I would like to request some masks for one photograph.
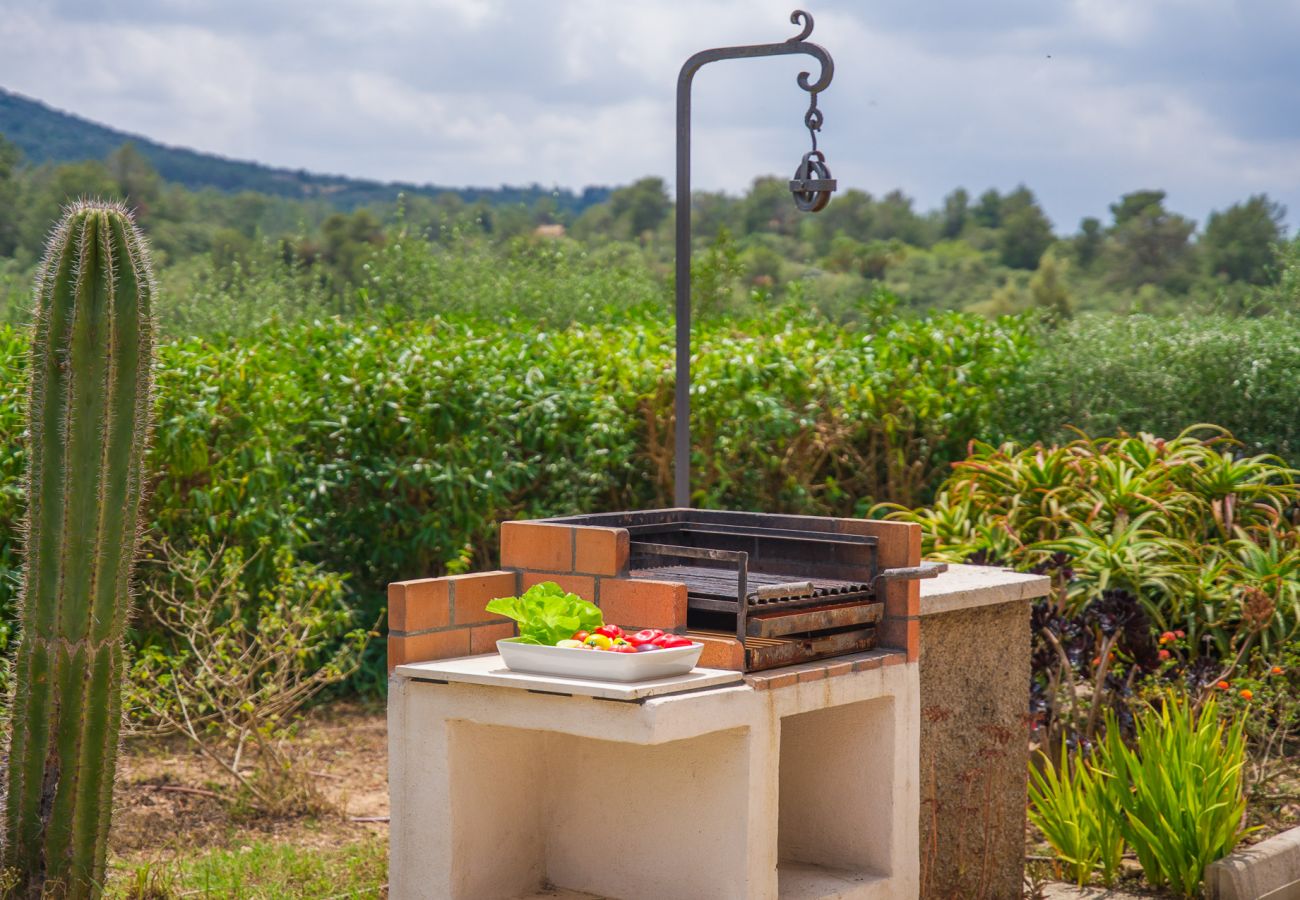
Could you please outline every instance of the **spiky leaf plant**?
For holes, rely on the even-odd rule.
[[[93,897],[102,892],[119,731],[124,634],[131,602],[130,587],[143,488],[142,465],[149,428],[154,336],[151,309],[154,290],[147,248],[128,211],[120,205],[83,201],[70,206],[51,238],[37,278],[35,324],[30,356],[28,502],[25,569],[21,598],[5,798],[4,866],[21,896]]]

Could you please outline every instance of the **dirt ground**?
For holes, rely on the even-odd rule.
[[[369,833],[386,836],[388,823],[354,821],[388,816],[386,730],[383,707],[336,701],[313,710],[305,719],[297,741],[309,772],[328,803],[324,815],[276,820],[243,811],[229,801],[236,791],[194,747],[181,739],[126,738],[119,763],[111,844],[112,854],[124,863],[164,861],[209,849],[238,847],[251,839],[282,841],[301,847],[326,847],[360,839]]]

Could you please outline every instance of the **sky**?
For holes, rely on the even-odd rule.
[[[93,120],[166,143],[274,165],[371,178],[457,186],[625,184],[645,175],[673,176],[675,81],[680,64],[695,51],[713,46],[780,41],[794,35],[788,0],[0,0],[0,86]],[[1300,0],[803,0],[816,19],[813,36],[835,57],[835,80],[818,99],[826,120],[819,143],[839,184],[879,194],[902,188],[922,210],[938,207],[950,190],[1031,187],[1061,234],[1075,231],[1082,216],[1109,218],[1108,205],[1132,189],[1164,188],[1169,206],[1203,224],[1208,213],[1261,192],[1289,207],[1288,222],[1300,221]],[[794,77],[817,62],[802,56],[717,62],[695,78],[693,185],[739,194],[759,174],[790,175],[809,145],[802,118],[808,101]]]

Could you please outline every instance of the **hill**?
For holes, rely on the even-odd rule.
[[[214,188],[226,192],[250,191],[299,199],[321,198],[344,210],[393,200],[399,192],[429,196],[453,192],[468,202],[485,201],[494,204],[532,203],[550,196],[559,210],[577,213],[608,198],[610,188],[588,186],[580,194],[567,189],[555,191],[535,184],[527,187],[463,188],[376,181],[279,168],[166,145],[54,109],[42,103],[0,88],[0,134],[20,149],[27,164],[60,163],[104,158],[125,143],[134,144],[164,179],[192,189]]]

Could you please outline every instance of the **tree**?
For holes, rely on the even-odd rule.
[[[648,232],[654,232],[666,219],[671,207],[663,179],[656,177],[645,177],[627,187],[618,189],[611,194],[609,202],[611,214],[617,225],[629,238],[641,238]]]
[[[1207,266],[1211,274],[1233,281],[1242,281],[1254,284],[1264,284],[1269,281],[1276,248],[1283,238],[1284,207],[1269,200],[1266,194],[1251,196],[1245,203],[1238,203],[1221,212],[1212,212],[1207,221],[1205,231],[1199,242]]]
[[[1073,312],[1070,294],[1064,280],[1068,267],[1068,261],[1058,260],[1054,253],[1048,252],[1043,255],[1036,271],[1029,283],[1030,297],[1035,307],[1042,311],[1052,320],[1068,319]]]
[[[1114,218],[1105,253],[1107,277],[1112,283],[1128,287],[1138,287],[1148,284],[1157,285],[1176,291],[1185,291],[1190,284],[1194,260],[1189,239],[1195,228],[1194,222],[1163,208],[1164,191],[1144,190],[1125,195],[1110,207]]]
[[[1002,263],[1010,268],[1036,269],[1041,257],[1053,239],[1051,224],[1028,188],[1021,186],[1002,199],[1000,215],[1001,226],[998,238],[998,249]]]
[[[1080,224],[1080,233],[1074,238],[1075,258],[1079,268],[1085,270],[1090,269],[1100,253],[1103,245],[1103,236],[1100,220],[1094,217],[1085,217]]]
[[[746,234],[769,232],[785,235],[795,235],[799,214],[788,188],[788,180],[765,175],[754,180],[749,194],[742,202],[742,222]]]
[[[118,191],[133,212],[137,221],[143,224],[147,223],[161,195],[162,189],[161,178],[151,164],[131,142],[123,144],[108,157],[106,163],[109,171],[118,186]]]
[[[954,239],[960,236],[966,225],[971,215],[969,205],[970,198],[968,192],[963,188],[958,188],[945,197],[942,217],[941,234],[946,239]]]
[[[914,246],[928,246],[931,242],[928,224],[912,208],[913,201],[899,190],[893,190],[875,204],[873,222],[867,233],[867,237],[883,241],[895,239]]]
[[[1002,208],[1002,198],[997,190],[990,188],[981,195],[978,203],[972,212],[972,218],[976,224],[986,228],[995,229],[1001,226]]]
[[[16,177],[16,172],[21,156],[19,149],[0,135],[0,257],[9,257],[14,255],[19,245],[21,230],[18,218],[19,196],[20,185]]]

